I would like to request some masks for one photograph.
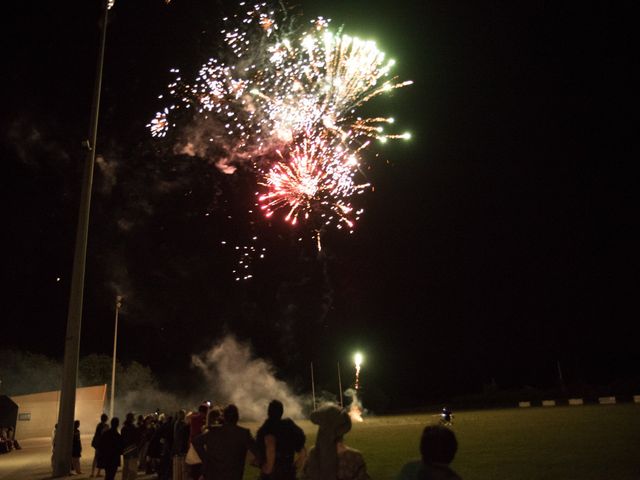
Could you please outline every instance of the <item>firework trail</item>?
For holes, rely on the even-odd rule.
[[[356,353],[354,357],[355,369],[355,382],[354,389],[349,391],[349,395],[352,399],[349,410],[349,414],[352,420],[356,421],[361,422],[363,421],[362,414],[362,404],[358,397],[360,382],[359,384],[360,373],[363,357],[361,353]]]
[[[280,217],[293,226],[303,222],[313,227],[320,250],[320,231],[332,225],[351,230],[363,211],[352,206],[352,198],[366,189],[370,184],[359,180],[362,151],[375,139],[383,142],[391,138],[409,138],[408,134],[385,134],[383,125],[393,123],[393,118],[381,117],[364,118],[357,115],[358,108],[371,99],[385,92],[411,84],[389,76],[393,64],[375,44],[331,30],[330,20],[322,17],[312,20],[307,28],[285,29],[281,24],[286,12],[271,10],[265,2],[249,6],[243,2],[239,4],[242,13],[223,18],[222,36],[224,52],[203,64],[193,82],[185,82],[177,69],[171,70],[177,77],[168,87],[173,102],[157,113],[147,126],[154,137],[165,137],[186,116],[191,124],[198,123],[207,134],[198,136],[197,145],[189,139],[180,151],[208,157],[231,174],[237,165],[249,169],[257,175],[257,205],[267,218]]]
[[[355,366],[356,370],[355,375],[355,390],[358,391],[359,389],[359,379],[362,361],[363,359],[362,355],[359,353],[357,353],[354,358]]]

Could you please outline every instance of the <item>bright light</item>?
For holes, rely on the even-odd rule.
[[[313,50],[315,43],[314,38],[310,35],[306,35],[300,44],[307,50]]]
[[[275,20],[279,16],[264,3],[259,3],[246,10],[246,16],[236,16],[221,32],[223,56],[210,58],[200,68],[194,80],[188,81],[178,76],[167,86],[173,102],[156,113],[147,125],[153,137],[161,138],[177,126],[181,111],[190,109],[203,118],[216,134],[207,138],[225,157],[215,164],[225,173],[232,174],[234,162],[240,162],[254,172],[259,191],[258,200],[260,210],[266,218],[278,217],[293,226],[301,222],[351,229],[358,218],[353,215],[352,199],[371,188],[359,166],[367,168],[364,150],[376,138],[382,145],[393,139],[408,139],[407,134],[400,134],[388,127],[395,120],[384,115],[372,117],[358,115],[359,108],[375,97],[410,84],[388,75],[395,61],[387,58],[374,42],[343,34],[341,29],[330,31],[328,18],[316,17],[306,29],[279,28]],[[252,28],[256,21],[262,28]],[[188,123],[198,119],[184,118]]]
[[[363,355],[359,352],[354,355],[354,360],[356,367],[360,367],[363,361]]]

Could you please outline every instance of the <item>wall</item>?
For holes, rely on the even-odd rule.
[[[59,406],[60,391],[51,391],[10,397],[18,406],[18,419],[16,429],[16,436],[17,440],[36,437],[51,437],[53,429],[57,421]],[[77,388],[76,393],[75,419],[80,420],[80,430],[83,435],[93,433],[95,426],[99,421],[100,416],[104,411],[104,407],[106,391],[106,385]]]

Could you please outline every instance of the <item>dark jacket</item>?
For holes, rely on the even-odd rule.
[[[205,479],[210,480],[242,480],[247,451],[251,451],[255,455],[257,454],[256,443],[249,430],[238,426],[229,424],[211,428],[208,432],[195,437],[192,442],[194,447],[203,461],[203,468]]]
[[[137,427],[132,423],[125,423],[121,431],[123,447],[123,454],[125,458],[136,457],[138,456],[138,450],[140,443],[141,433],[138,427]]]
[[[166,422],[159,425],[156,429],[150,443],[148,453],[151,458],[162,458],[160,457],[171,455],[171,452],[173,440],[173,423],[170,422]]]
[[[72,450],[72,457],[75,458],[80,458],[81,456],[82,449],[80,432],[78,429],[74,429],[73,435]]]
[[[98,468],[103,469],[108,467],[119,466],[120,464],[120,456],[122,455],[123,447],[122,438],[119,432],[115,429],[109,429],[104,432],[99,439],[97,453],[98,451]]]
[[[184,456],[188,453],[189,446],[190,426],[183,421],[175,421],[174,426],[173,436],[172,455]]]
[[[276,441],[276,454],[272,478],[295,478],[295,453],[301,451],[305,444],[306,438],[304,432],[293,420],[288,418],[284,419],[267,419],[259,429],[257,435],[257,439],[258,449],[263,462],[266,458],[265,436],[269,435],[274,436]]]
[[[94,435],[92,439],[91,446],[95,449],[97,449],[99,439],[103,432],[109,429],[109,425],[106,423],[101,422],[97,424]]]
[[[448,465],[442,464],[425,464],[420,461],[413,461],[404,465],[397,479],[398,480],[462,480]]]

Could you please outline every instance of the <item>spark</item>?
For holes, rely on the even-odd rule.
[[[212,163],[218,165],[223,157],[225,166],[242,165],[255,173],[260,192],[257,203],[266,218],[280,218],[291,225],[309,224],[317,234],[317,245],[320,250],[320,231],[329,226],[346,228],[351,232],[362,211],[353,207],[353,196],[364,192],[370,185],[363,178],[364,151],[376,139],[385,144],[390,139],[411,139],[410,133],[398,134],[385,132],[383,125],[394,125],[394,117],[358,117],[358,110],[373,98],[413,83],[409,81],[400,82],[390,74],[396,61],[387,58],[375,42],[348,35],[331,28],[330,18],[318,17],[310,21],[306,28],[284,29],[278,19],[286,17],[285,11],[273,11],[265,2],[249,6],[242,2],[242,13],[225,17],[220,33],[224,47],[220,55],[205,62],[192,82],[185,81],[177,69],[171,70],[176,79],[167,86],[174,103],[158,112],[147,125],[153,137],[164,138],[187,112],[190,120],[197,118],[211,127],[207,141],[213,146],[204,155],[216,155]]]
[[[263,184],[269,191],[258,198],[266,217],[271,217],[275,210],[285,210],[284,220],[294,225],[302,218],[308,218],[312,216],[329,218],[329,225],[334,218],[352,228],[353,220],[349,217],[353,209],[349,198],[356,192],[365,189],[369,184],[358,184],[354,180],[358,162],[354,154],[338,145],[328,143],[324,137],[313,136],[312,132],[305,132],[304,137],[300,142],[295,144],[287,159],[281,154],[282,160],[275,163],[266,175]]]

